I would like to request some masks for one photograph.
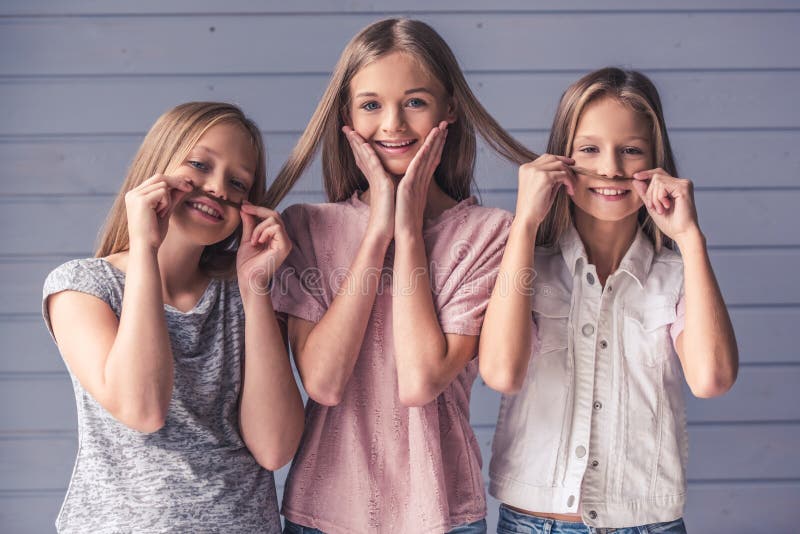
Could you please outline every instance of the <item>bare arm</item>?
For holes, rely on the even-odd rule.
[[[161,277],[156,253],[165,236],[172,209],[192,187],[181,178],[157,175],[125,194],[130,240],[124,296],[119,321],[108,305],[94,297],[70,290],[50,297],[48,307],[55,336],[60,350],[67,364],[83,386],[110,413],[123,424],[142,432],[155,432],[163,426],[171,398],[173,385],[173,357],[164,314]]]
[[[343,291],[333,299],[330,307],[316,324],[293,316],[289,316],[289,336],[297,367],[308,395],[320,404],[332,406],[340,403],[345,388],[353,371],[364,337],[376,296],[388,241],[373,236],[368,232],[362,242],[355,259],[347,272],[347,278],[342,285]]]
[[[722,395],[731,388],[738,374],[738,351],[732,324],[708,256],[704,236],[699,232],[687,236],[678,243],[684,260],[685,327],[677,339],[676,347],[687,382],[695,396],[704,398]]]
[[[532,322],[531,297],[533,289],[533,276],[535,241],[539,225],[549,210],[559,188],[564,185],[568,192],[572,191],[571,173],[567,167],[573,159],[544,154],[536,160],[520,167],[516,215],[512,225],[498,275],[487,310],[481,334],[479,353],[480,373],[487,385],[501,393],[512,394],[522,389],[531,355],[533,329]]]
[[[245,204],[242,208],[243,234],[237,257],[237,273],[245,317],[245,351],[242,390],[240,402],[240,428],[246,445],[261,466],[270,470],[277,470],[291,460],[302,436],[304,417],[303,403],[293,374],[283,333],[280,328],[269,296],[264,290],[278,265],[283,262],[292,247],[278,214],[266,208]],[[263,220],[256,226],[256,216]]]
[[[318,403],[331,406],[340,403],[346,386],[353,371],[363,340],[377,294],[383,262],[394,231],[394,184],[383,168],[377,156],[368,144],[350,128],[345,127],[344,132],[351,146],[357,163],[369,182],[369,194],[370,214],[366,232],[362,240],[357,253],[347,272],[347,279],[342,282],[342,292],[335,296],[330,306],[317,324],[290,316],[288,324],[290,341],[296,364],[305,388],[309,396]]]
[[[464,368],[477,351],[478,337],[443,333],[434,307],[428,272],[428,264],[421,233],[417,236],[397,236],[394,270],[397,291],[393,297],[393,316],[394,344],[400,399],[403,404],[410,406],[420,406],[433,401]]]
[[[715,397],[728,391],[735,381],[738,371],[738,351],[731,322],[709,260],[704,237],[698,225],[691,181],[672,177],[662,169],[654,169],[634,174],[633,184],[655,222],[663,232],[674,239],[682,253],[684,265],[684,286],[686,310],[684,331],[677,338],[676,347],[687,382],[694,395],[698,397]],[[650,180],[649,186],[644,180]]]

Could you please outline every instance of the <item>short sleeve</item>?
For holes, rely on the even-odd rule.
[[[97,259],[86,259],[84,260],[73,260],[59,266],[50,273],[45,280],[43,290],[42,312],[45,323],[50,333],[54,338],[47,302],[51,295],[65,291],[76,291],[97,297],[108,304],[113,310],[118,299],[108,278],[103,275],[101,261]]]
[[[302,205],[294,205],[284,210],[282,217],[286,230],[292,243],[292,250],[286,259],[276,272],[271,292],[271,296],[274,308],[280,314],[285,314],[316,323],[320,321],[327,308],[325,301],[324,277],[316,259],[307,211]]]
[[[685,295],[682,291],[679,300],[676,306],[676,320],[670,326],[669,332],[673,342],[673,346],[677,347],[676,343],[678,337],[682,332],[685,326]]]
[[[451,242],[453,247],[464,249],[450,252],[462,258],[456,265],[454,270],[442,289],[439,298],[439,320],[444,333],[476,336],[480,333],[487,306],[496,281],[511,222],[511,215],[499,210],[492,210],[498,212],[493,214],[490,219],[471,226],[464,234],[456,236]]]

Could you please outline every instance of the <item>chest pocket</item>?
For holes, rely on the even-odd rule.
[[[659,365],[674,351],[668,327],[677,320],[676,301],[671,299],[658,299],[660,300],[633,305],[628,305],[623,308],[623,348],[627,362],[655,366]]]
[[[570,302],[548,294],[547,290],[536,294],[533,299],[532,304],[534,319],[538,330],[539,348],[538,352],[542,355],[556,351],[565,351],[568,347]]]

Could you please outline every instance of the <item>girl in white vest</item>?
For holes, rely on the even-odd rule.
[[[738,354],[731,323],[708,257],[705,238],[698,225],[691,180],[678,178],[658,94],[651,81],[640,73],[607,68],[586,75],[568,88],[561,99],[545,154],[520,168],[516,214],[480,338],[480,372],[488,385],[504,393],[490,464],[490,493],[502,502],[498,532],[594,533],[614,530],[617,534],[686,532],[682,517],[686,491],[687,438],[683,392],[684,379],[698,398],[721,395],[732,386],[738,370]]]

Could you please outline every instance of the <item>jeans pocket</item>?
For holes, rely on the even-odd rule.
[[[673,521],[646,525],[645,528],[648,534],[686,534],[686,529],[682,517]]]

